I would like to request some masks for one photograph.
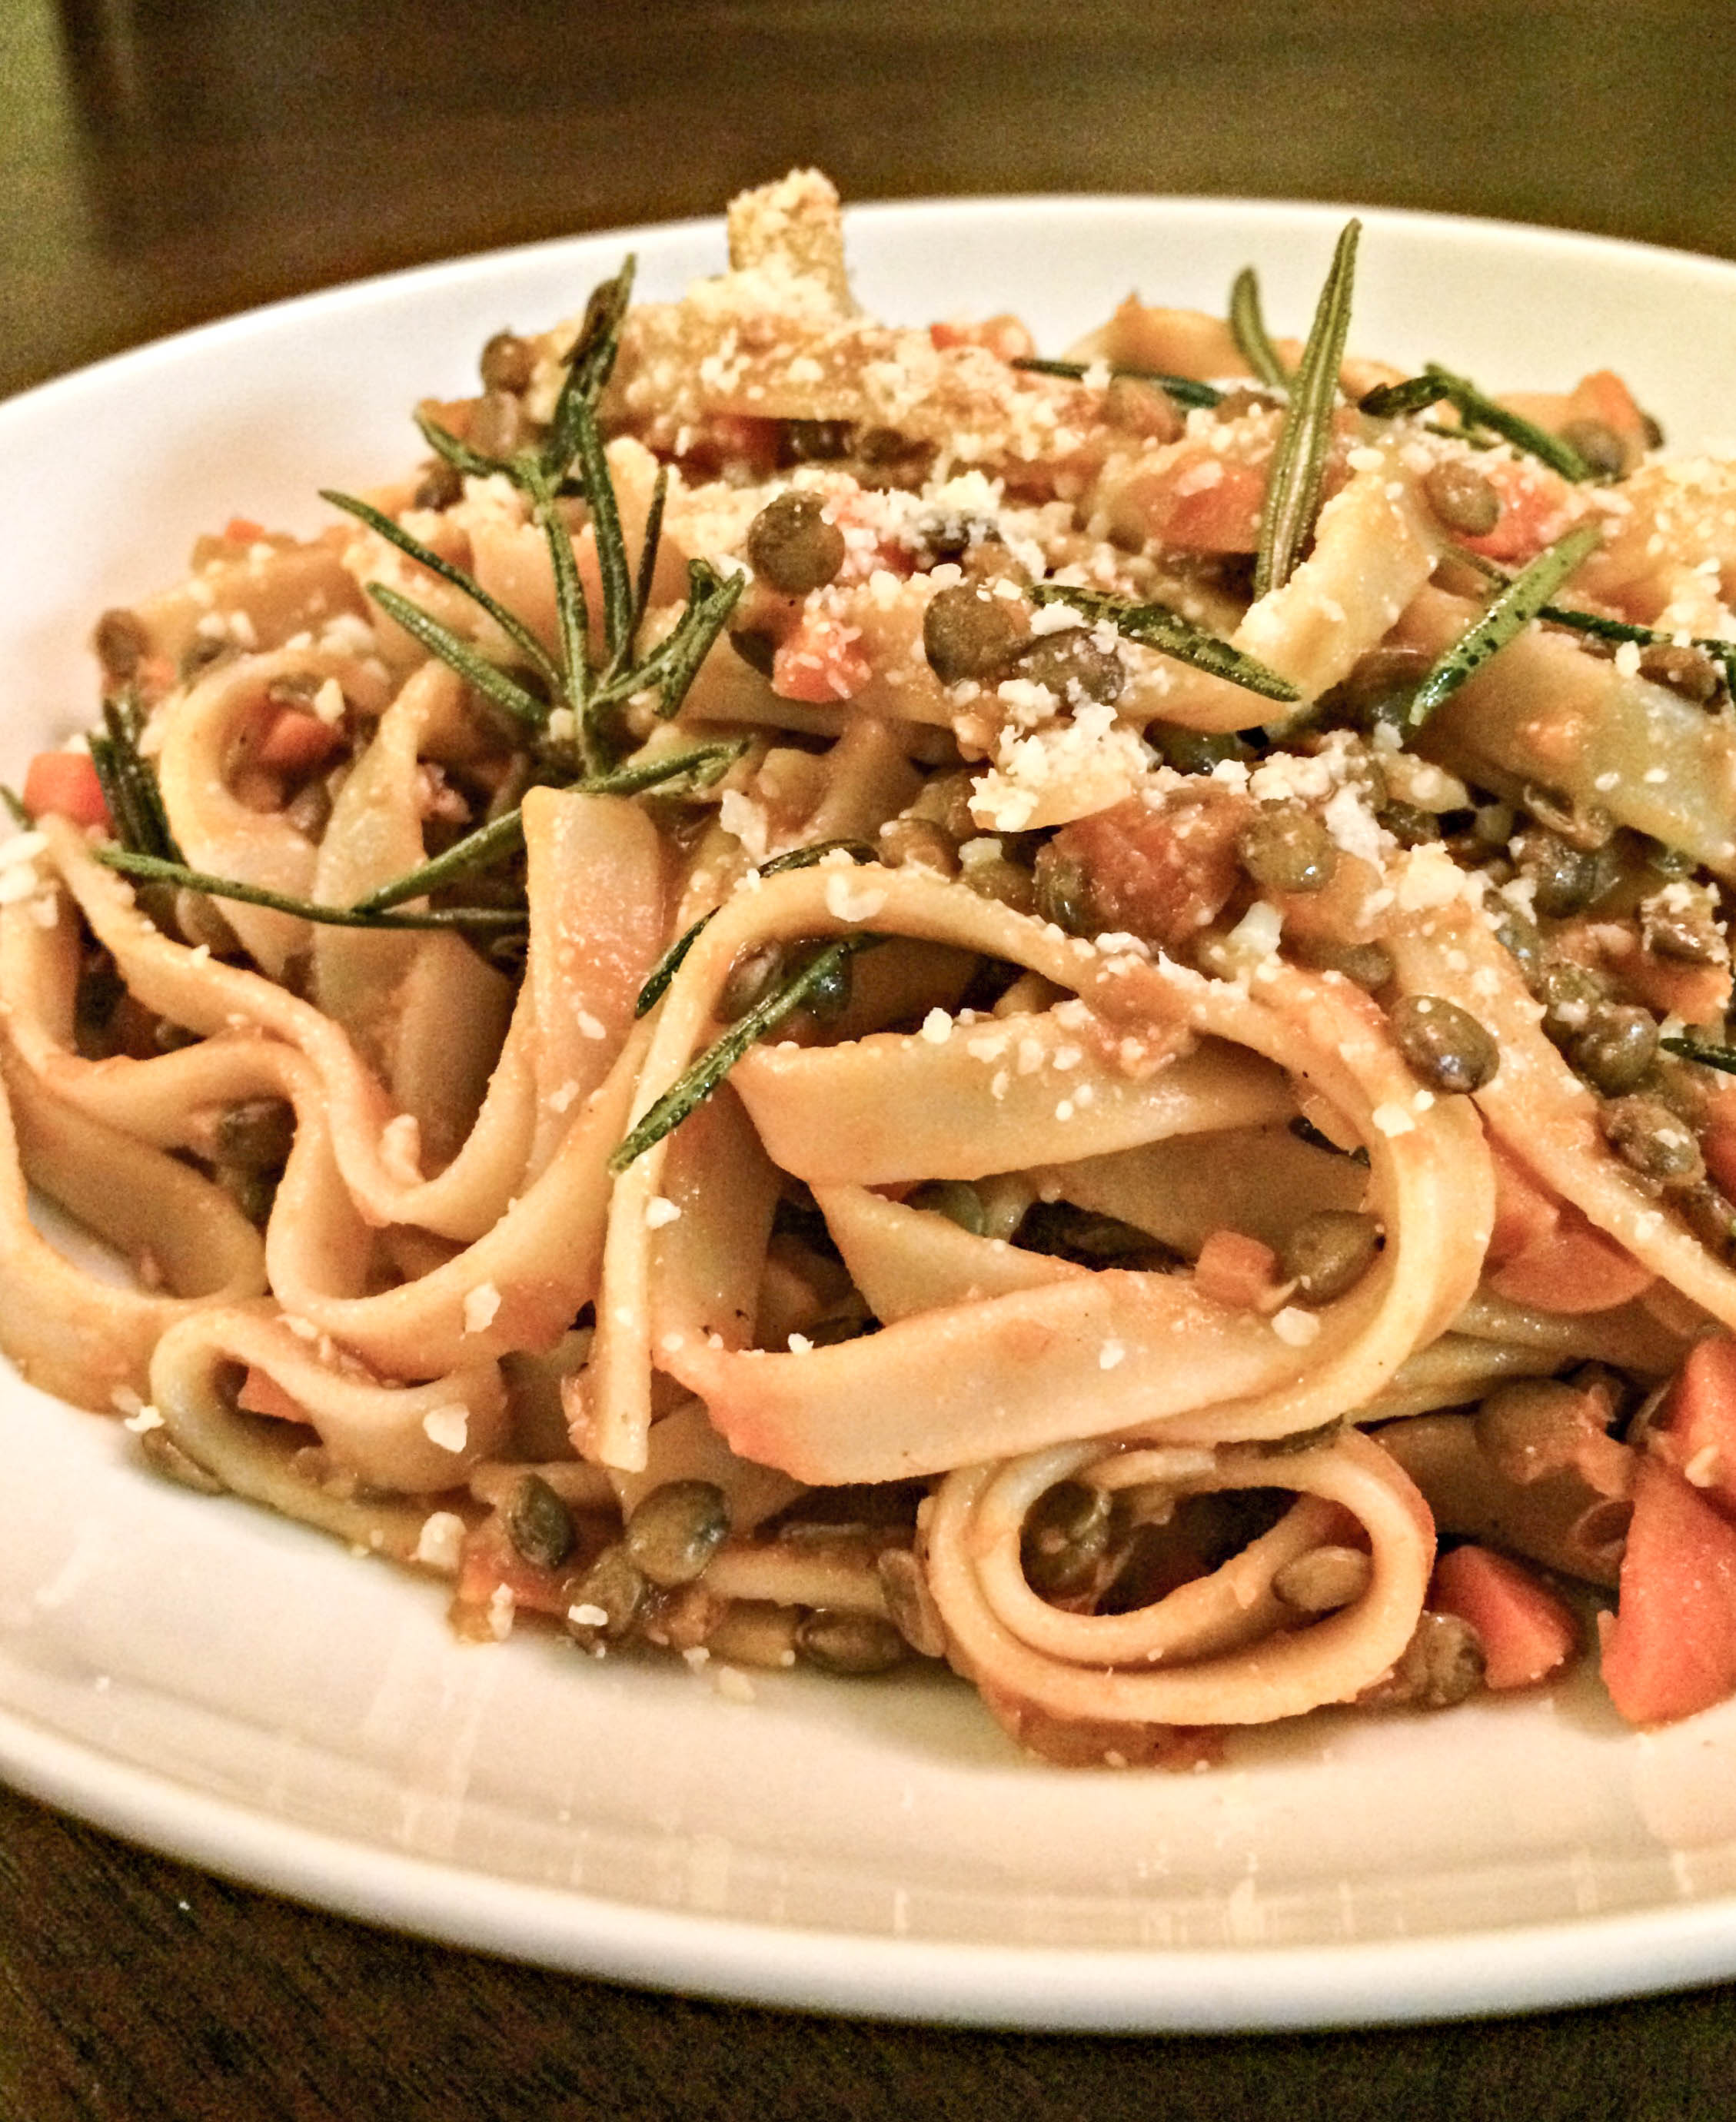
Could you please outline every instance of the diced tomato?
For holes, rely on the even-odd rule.
[[[249,1366],[237,1395],[236,1405],[241,1410],[304,1424],[310,1420],[306,1411],[269,1373],[256,1367]]]
[[[527,1561],[512,1545],[497,1516],[475,1528],[464,1542],[454,1600],[455,1613],[487,1614],[494,1595],[503,1585],[512,1592],[514,1608],[564,1616],[574,1601],[584,1570],[578,1562],[550,1569]]]
[[[1159,468],[1132,479],[1123,499],[1153,542],[1203,551],[1250,554],[1256,549],[1267,476],[1266,468],[1214,452],[1201,444],[1197,451],[1185,448]]]
[[[860,644],[857,630],[828,615],[806,610],[774,652],[772,689],[780,698],[817,704],[833,703],[850,699],[867,684],[873,669]]]
[[[1730,1004],[1733,983],[1730,967],[1713,963],[1695,964],[1675,961],[1638,950],[1612,961],[1622,985],[1635,998],[1661,1015],[1675,1015],[1689,1024],[1706,1024],[1722,1019]]]
[[[1631,1725],[1672,1722],[1722,1701],[1736,1690],[1736,1531],[1699,1493],[1659,1458],[1648,1455],[1636,1469],[1633,1514],[1620,1572],[1617,1612],[1604,1626],[1602,1673],[1616,1708]]]
[[[234,516],[225,526],[222,535],[226,541],[232,544],[246,545],[258,542],[266,536],[264,527],[254,520]]]
[[[1736,1337],[1720,1333],[1696,1341],[1677,1377],[1654,1433],[1664,1456],[1706,1500],[1728,1517],[1736,1520]]]
[[[1481,536],[1458,535],[1458,544],[1497,562],[1526,562],[1569,528],[1582,511],[1575,489],[1547,466],[1529,457],[1507,457],[1492,453],[1476,460],[1476,469],[1495,487],[1502,503],[1500,517],[1492,530]]]
[[[40,752],[31,760],[26,770],[21,801],[32,820],[50,813],[63,816],[83,827],[109,827],[110,820],[94,763],[87,752]]]
[[[1551,1235],[1486,1274],[1488,1286],[1508,1301],[1561,1314],[1576,1315],[1612,1309],[1642,1294],[1656,1280],[1654,1274],[1616,1241],[1591,1225],[1571,1204],[1561,1204],[1559,1225]]]
[[[1455,1615],[1474,1629],[1484,1648],[1486,1685],[1496,1692],[1537,1684],[1563,1665],[1577,1648],[1579,1633],[1574,1613],[1563,1600],[1518,1562],[1476,1545],[1465,1545],[1442,1555],[1437,1563],[1427,1603],[1433,1610]]]
[[[1077,871],[1097,932],[1126,932],[1170,950],[1188,942],[1221,912],[1242,881],[1236,841],[1251,808],[1244,797],[1214,789],[1191,801],[1176,801],[1155,811],[1135,797],[1064,827],[1045,852],[1045,862]]]
[[[1036,353],[1036,342],[1024,324],[1011,313],[1002,313],[976,323],[939,321],[929,325],[932,344],[939,351],[968,346],[983,347],[1005,362],[1029,358]]]
[[[253,751],[252,764],[292,778],[305,774],[320,766],[343,746],[342,731],[311,712],[297,708],[284,708],[278,712]]]
[[[1238,1309],[1257,1309],[1273,1295],[1278,1285],[1277,1260],[1273,1250],[1258,1239],[1228,1227],[1210,1232],[1202,1246],[1196,1266],[1196,1285],[1201,1293],[1217,1302]]]

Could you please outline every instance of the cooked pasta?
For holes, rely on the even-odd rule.
[[[732,1685],[746,1666],[863,1676],[944,1661],[1024,1746],[1066,1763],[1200,1763],[1226,1732],[1340,1705],[1414,1710],[1547,1679],[1595,1639],[1617,1708],[1640,1724],[1692,1712],[1736,1689],[1736,1102],[1724,890],[1736,881],[1736,472],[1669,456],[1621,381],[1602,372],[1559,396],[1496,399],[1441,368],[1412,377],[1349,352],[1357,228],[1345,231],[1306,340],[1271,342],[1245,276],[1231,324],[1131,299],[1063,360],[1043,360],[1017,320],[888,328],[854,306],[832,188],[810,171],[733,203],[728,270],[673,302],[633,303],[630,266],[564,325],[488,341],[480,395],[420,409],[428,460],[303,543],[240,521],[202,542],[181,584],[101,622],[101,726],[33,764],[0,865],[0,1343],[26,1379],[127,1423],[147,1465],[450,1580],[457,1627],[480,1638],[536,1615],[597,1656],[671,1650]],[[33,1187],[128,1260],[130,1283],[91,1274],[38,1233]]]

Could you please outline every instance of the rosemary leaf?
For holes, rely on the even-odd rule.
[[[600,430],[590,405],[578,400],[572,413],[578,474],[591,511],[603,599],[606,643],[611,671],[619,669],[629,653],[634,603],[634,589],[618,507]]]
[[[1120,364],[1110,364],[1110,374],[1158,385],[1178,404],[1186,406],[1210,408],[1220,403],[1224,394],[1215,386],[1202,381],[1147,368]],[[1032,357],[1015,359],[1010,365],[1017,370],[1077,380],[1084,378],[1089,365],[1079,362]]]
[[[634,1016],[641,1018],[660,1000],[698,938],[715,916],[716,909],[699,917],[667,949],[650,973],[635,1002]],[[867,843],[845,839],[829,839],[790,851],[758,866],[758,875],[764,876],[813,866],[835,850],[845,850],[858,864],[877,859],[877,851]]]
[[[1257,274],[1251,265],[1239,270],[1233,284],[1228,310],[1228,325],[1238,351],[1259,381],[1275,389],[1287,389],[1290,379],[1267,333],[1263,317]]]
[[[427,442],[439,457],[463,475],[485,477],[509,470],[506,462],[477,451],[419,409],[414,415],[417,426]]]
[[[1579,566],[1601,540],[1601,531],[1596,525],[1581,523],[1547,547],[1507,583],[1462,637],[1439,658],[1417,689],[1408,711],[1408,724],[1414,730],[1540,614],[1560,585]]]
[[[1317,516],[1350,315],[1359,220],[1351,219],[1340,236],[1295,376],[1275,446],[1261,521],[1253,587],[1256,599],[1284,585],[1294,571]]]
[[[616,1176],[674,1129],[714,1092],[728,1073],[756,1042],[798,1009],[812,991],[830,978],[854,952],[890,939],[877,935],[859,934],[842,937],[821,951],[729,1028],[652,1106],[611,1154],[607,1168]]]
[[[23,831],[34,828],[35,822],[18,792],[7,784],[0,783],[0,801],[14,823]]]
[[[129,694],[119,699],[106,697],[102,703],[103,731],[91,732],[88,741],[91,755],[119,844],[133,853],[177,862],[183,858],[172,834],[154,769],[138,750],[143,716],[135,696]]]
[[[526,917],[521,909],[494,908],[443,909],[412,914],[378,912],[359,906],[344,908],[328,905],[198,871],[181,862],[159,858],[112,845],[98,845],[91,850],[97,860],[123,874],[215,897],[263,907],[323,925],[372,928],[502,928],[523,926]]]
[[[668,484],[668,466],[659,465],[648,514],[639,559],[629,633],[629,650],[634,648],[649,603],[660,546]]]
[[[1359,402],[1359,410],[1376,418],[1393,418],[1420,411],[1443,401],[1451,404],[1467,428],[1479,428],[1497,434],[1520,451],[1534,457],[1572,483],[1585,483],[1594,476],[1584,458],[1565,441],[1484,395],[1472,382],[1431,362],[1421,376],[1372,390]]]
[[[549,707],[490,661],[475,647],[391,587],[375,582],[367,584],[367,593],[413,638],[510,715],[539,730],[546,723]]]
[[[356,518],[423,568],[460,590],[494,621],[554,688],[559,685],[559,672],[536,635],[518,616],[494,597],[468,572],[446,560],[390,516],[357,498],[335,490],[321,489],[321,498]]]
[[[515,853],[524,843],[522,811],[516,807],[469,833],[438,855],[396,877],[356,903],[358,912],[382,911],[447,886],[461,876],[492,866]],[[582,779],[573,785],[577,792],[630,796],[685,776],[714,781],[746,752],[750,741],[734,738],[669,752]]]
[[[1736,1046],[1708,1045],[1687,1037],[1664,1037],[1658,1042],[1663,1049],[1682,1059],[1725,1073],[1736,1074]]]
[[[580,447],[579,414],[592,409],[611,373],[618,350],[620,330],[629,305],[637,263],[629,253],[615,278],[601,283],[591,294],[581,327],[568,359],[568,367],[540,456],[541,469],[557,482],[566,475]]]
[[[1138,603],[1104,593],[1055,582],[1032,585],[1027,593],[1039,605],[1065,602],[1092,619],[1108,619],[1125,637],[1270,699],[1289,703],[1301,698],[1296,688],[1276,672],[1158,602]]]
[[[554,488],[539,465],[527,462],[523,470],[523,484],[531,500],[533,516],[543,532],[550,559],[563,672],[553,675],[557,688],[578,720],[582,749],[586,744],[589,729],[583,709],[591,689],[587,604],[576,565],[571,537],[558,508]],[[587,749],[585,763],[593,764]]]
[[[742,594],[747,577],[742,574],[720,576],[705,560],[689,561],[689,596],[682,613],[670,633],[636,666],[616,676],[606,677],[597,690],[597,705],[615,703],[654,687],[659,695],[657,714],[666,721],[677,713],[700,668]]]

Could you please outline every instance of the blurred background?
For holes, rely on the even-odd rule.
[[[1736,184],[1724,92],[1736,59],[1736,10],[1715,0],[6,0],[0,7],[0,392],[226,311],[361,274],[534,237],[715,212],[730,192],[803,161],[821,161],[849,199],[1041,190],[1169,192],[1323,198],[1541,221],[1715,252],[1736,252]]]
[[[1717,0],[0,0],[0,395],[167,331],[353,276],[557,234],[718,212],[730,192],[805,161],[823,165],[849,199],[1057,190],[1289,196],[1512,217],[1736,256],[1736,138],[1729,124],[1736,8]],[[1736,1988],[1480,2026],[1232,2040],[1078,2040],[800,2021],[740,2007],[663,1999],[379,1935],[148,1857],[0,1788],[0,2121],[359,2117],[1662,2117],[1721,2112],[1736,2052]]]

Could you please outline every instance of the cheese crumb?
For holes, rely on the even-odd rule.
[[[924,1040],[937,1045],[946,1044],[952,1032],[952,1019],[945,1009],[937,1007],[930,1009],[922,1022],[919,1035]]]
[[[681,1213],[679,1204],[666,1197],[654,1196],[648,1202],[645,1211],[645,1222],[648,1228],[653,1231],[665,1227],[680,1218]]]
[[[1404,1105],[1390,1100],[1378,1105],[1372,1114],[1373,1125],[1383,1135],[1390,1138],[1401,1136],[1415,1130],[1415,1122]]]
[[[480,1334],[490,1325],[498,1311],[501,1300],[498,1288],[493,1283],[484,1283],[472,1288],[465,1297],[463,1308],[463,1332],[466,1334]]]
[[[461,1404],[450,1404],[431,1409],[423,1418],[421,1427],[430,1441],[444,1451],[455,1454],[464,1450],[468,1440],[468,1414],[466,1408]]]
[[[1125,1345],[1119,1340],[1111,1339],[1104,1342],[1100,1349],[1098,1360],[1100,1368],[1107,1372],[1115,1369],[1125,1360],[1126,1351]]]
[[[423,1522],[411,1559],[447,1573],[455,1573],[459,1565],[466,1528],[464,1520],[454,1512],[440,1511],[433,1513]]]
[[[1277,1311],[1271,1319],[1273,1331],[1288,1345],[1299,1348],[1309,1345],[1320,1332],[1321,1322],[1317,1315],[1297,1306],[1286,1306]]]
[[[752,1704],[756,1699],[756,1691],[746,1675],[737,1668],[728,1665],[721,1665],[717,1667],[714,1676],[714,1686],[718,1695],[727,1701],[744,1706]]]
[[[511,1586],[503,1583],[497,1586],[490,1595],[488,1604],[487,1623],[490,1633],[497,1641],[504,1641],[512,1629],[517,1597]]]
[[[143,1434],[165,1427],[163,1419],[155,1405],[147,1403],[140,1405],[137,1412],[126,1419],[124,1426],[134,1434]]]

